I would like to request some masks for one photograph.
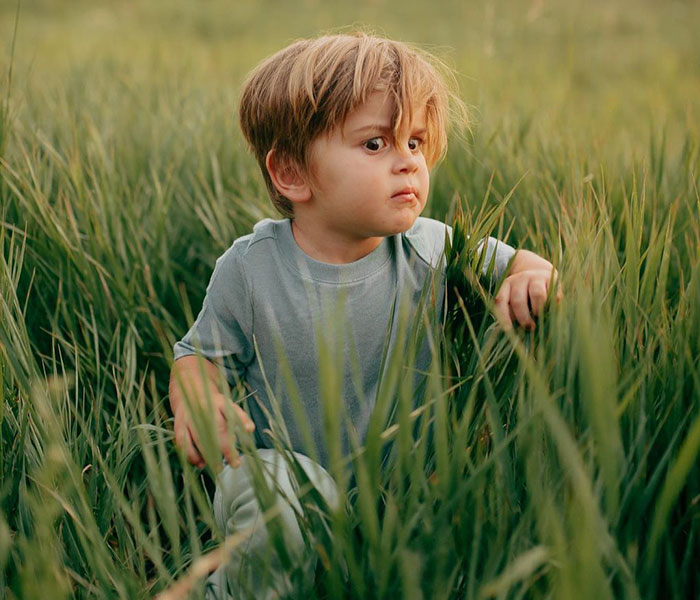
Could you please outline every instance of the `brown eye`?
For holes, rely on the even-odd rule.
[[[372,138],[368,140],[364,143],[365,148],[373,152],[381,150],[386,144],[383,138],[379,137],[375,137],[377,138]]]
[[[422,143],[422,139],[415,137],[413,137],[408,140],[408,146],[411,151],[413,151],[417,150],[421,147]]]

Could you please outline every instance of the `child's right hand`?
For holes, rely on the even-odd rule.
[[[185,453],[188,461],[199,468],[204,467],[206,463],[203,457],[200,440],[184,402],[182,402],[174,413],[174,424],[175,442]],[[231,400],[222,394],[212,394],[212,400],[217,427],[219,446],[230,467],[240,467],[240,458],[234,444],[234,439],[229,430],[229,426],[226,419],[226,405],[231,403]],[[249,416],[237,405],[233,403],[231,411],[247,432],[254,432],[255,426]]]
[[[203,369],[195,356],[187,356],[176,360],[171,372],[169,397],[174,417],[175,444],[183,450],[189,462],[202,469],[206,463],[201,442],[191,414],[192,409],[202,408],[207,396],[204,390],[208,388],[208,394],[213,408],[219,447],[230,467],[240,466],[240,459],[234,444],[235,439],[230,432],[232,424],[228,423],[227,418],[234,418],[249,433],[255,430],[255,425],[245,411],[227,396],[219,392],[217,387],[218,371],[216,366],[205,360]],[[189,403],[183,391],[183,386],[189,391]],[[202,403],[199,407],[195,404],[198,401]]]

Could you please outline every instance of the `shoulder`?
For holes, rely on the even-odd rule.
[[[288,220],[275,220],[267,218],[260,221],[254,225],[253,232],[237,239],[229,250],[234,252],[241,256],[247,255],[256,245],[267,242],[273,242],[277,239],[281,227],[288,226]]]
[[[252,232],[236,239],[233,243],[217,260],[212,279],[227,278],[245,276],[245,272],[252,272],[270,257],[270,244],[276,244],[279,228],[287,224],[286,220],[265,219],[255,224]]]
[[[231,246],[217,260],[217,265],[219,262],[230,263],[244,263],[258,259],[266,254],[264,247],[269,246],[270,243],[275,244],[279,234],[280,228],[287,225],[287,220],[282,220],[264,219],[254,225],[252,233],[237,238]]]
[[[432,219],[423,217],[419,217],[414,224],[409,230],[402,234],[402,239],[418,256],[422,260],[432,267],[438,266],[438,261],[444,257],[445,243],[446,236],[452,237],[452,229],[447,225],[439,221]]]

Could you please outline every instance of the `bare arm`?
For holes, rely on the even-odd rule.
[[[249,432],[254,431],[254,424],[242,408],[232,403],[228,395],[224,393],[226,384],[217,366],[202,358],[194,356],[185,356],[175,361],[171,371],[169,390],[170,405],[174,416],[175,443],[183,449],[189,462],[202,468],[205,464],[198,435],[193,424],[192,411],[202,409],[209,398],[214,409],[220,448],[228,462],[232,466],[238,466],[240,462],[227,422],[227,414],[232,414],[239,418],[244,428]]]

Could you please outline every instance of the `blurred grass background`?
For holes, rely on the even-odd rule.
[[[361,27],[437,50],[461,73],[463,97],[485,117],[527,116],[548,134],[551,127],[580,142],[608,144],[647,142],[649,125],[671,123],[682,131],[697,121],[698,75],[697,2],[622,1],[614,2],[509,2],[441,2],[433,5],[417,2],[397,3],[379,0],[352,3],[294,2],[221,2],[214,0],[202,4],[185,2],[24,2],[21,9],[21,28],[15,57],[19,91],[25,76],[46,91],[53,85],[96,68],[96,84],[114,78],[113,87],[147,85],[185,76],[191,92],[216,85],[217,92],[235,91],[243,75],[265,56],[294,39],[323,31]],[[2,5],[3,38],[10,42],[15,3],[8,1]]]
[[[208,507],[213,475],[183,465],[172,444],[166,395],[171,343],[183,334],[199,306],[216,257],[261,217],[274,216],[254,161],[246,154],[236,123],[236,93],[245,74],[260,60],[296,38],[330,30],[368,29],[429,48],[458,70],[461,95],[471,108],[470,134],[453,140],[450,154],[434,173],[428,215],[451,220],[460,201],[466,205],[461,225],[471,232],[494,228],[510,242],[545,254],[561,269],[568,299],[534,335],[501,336],[457,309],[444,341],[445,359],[429,377],[426,411],[412,416],[412,391],[401,386],[400,365],[393,365],[383,403],[398,396],[398,435],[378,437],[382,423],[353,464],[360,488],[345,491],[349,509],[319,524],[313,505],[300,517],[311,542],[324,555],[315,584],[299,581],[294,597],[633,598],[698,597],[700,398],[700,251],[698,179],[700,156],[700,4],[696,2],[514,2],[270,2],[21,2],[13,51],[17,3],[0,3],[0,186],[3,256],[0,275],[0,374],[3,392],[0,501],[0,587],[7,598],[148,597],[173,585],[203,553],[222,542]],[[468,296],[469,248],[455,246],[450,279]],[[500,218],[490,223],[485,212],[509,198]],[[388,446],[389,462],[377,468]]]

